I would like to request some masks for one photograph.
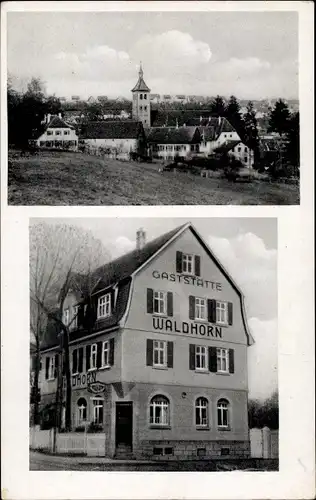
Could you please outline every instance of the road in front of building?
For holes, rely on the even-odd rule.
[[[212,461],[178,461],[160,462],[128,460],[114,460],[103,457],[71,457],[51,455],[30,451],[30,470],[57,471],[73,470],[74,471],[205,471],[207,472],[219,470],[224,471],[239,469],[236,465],[233,468],[231,465]],[[263,464],[259,467],[248,469],[249,470],[278,470],[277,460],[270,463]],[[240,469],[248,470],[244,463]]]

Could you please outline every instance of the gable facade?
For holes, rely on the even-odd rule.
[[[56,116],[52,118],[48,124],[46,129],[43,134],[40,135],[36,141],[36,145],[41,148],[51,148],[72,150],[76,151],[78,148],[78,137],[75,129],[60,118]]]

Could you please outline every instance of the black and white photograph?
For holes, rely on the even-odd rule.
[[[300,135],[298,27],[298,11],[242,11],[160,12],[147,10],[142,12],[8,12],[7,17],[8,200],[13,205],[299,205],[300,153]]]
[[[277,219],[199,219],[189,222],[182,219],[68,219],[30,220],[30,354],[31,358],[30,417],[30,470],[96,470],[191,471],[278,470],[277,301]]]

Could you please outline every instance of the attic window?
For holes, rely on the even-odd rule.
[[[108,293],[106,295],[99,297],[98,302],[98,309],[97,318],[105,318],[111,315],[111,295],[112,294]]]
[[[49,130],[47,130],[47,135],[53,135],[53,131]]]

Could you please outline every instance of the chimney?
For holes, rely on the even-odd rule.
[[[143,228],[141,228],[137,231],[136,236],[136,249],[139,250],[140,250],[145,246],[146,242],[146,234]]]

